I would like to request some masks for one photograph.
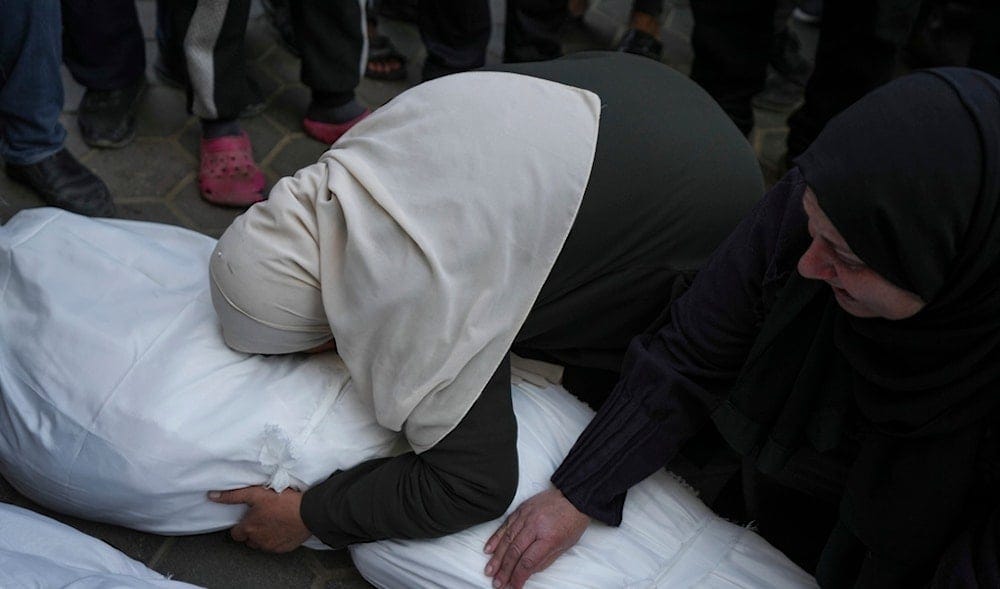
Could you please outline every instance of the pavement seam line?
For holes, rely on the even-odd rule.
[[[156,566],[166,553],[176,542],[177,537],[167,537],[147,563],[148,568],[155,568]]]

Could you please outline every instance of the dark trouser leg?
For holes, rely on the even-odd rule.
[[[553,59],[562,55],[561,43],[558,35],[560,27],[567,17],[566,0],[508,0],[507,5],[505,27],[505,61],[512,63]]]
[[[632,10],[633,14],[637,12],[649,15],[657,18],[662,14],[663,8],[663,0],[634,0]]]
[[[521,73],[591,90],[601,97],[602,111],[595,157],[587,189],[573,227],[527,319],[515,339],[514,352],[570,366],[617,371],[628,342],[656,322],[687,276],[702,265],[760,197],[763,183],[753,150],[712,98],[685,77],[666,66],[637,56],[614,53],[583,53],[550,62],[499,66],[493,69]]]
[[[920,8],[920,0],[842,0],[825,3],[814,71],[806,87],[804,105],[789,118],[788,157],[789,161],[801,153],[809,146],[829,120],[870,91],[891,79],[894,69],[898,52],[907,40]]]
[[[691,7],[695,20],[692,41],[695,56],[690,77],[711,94],[744,134],[749,134],[753,126],[752,97],[763,89],[766,79],[766,70],[772,44],[774,25],[775,0],[692,0]]]
[[[360,82],[364,67],[363,56],[366,23],[364,17],[363,0],[292,0],[290,4],[292,21],[302,59],[301,81],[314,92],[326,94],[340,94],[346,97],[345,102],[352,98],[355,89]]]
[[[424,81],[452,73],[465,71],[483,66],[491,29],[490,13],[488,0],[419,0],[418,24],[423,42],[427,50],[427,56],[423,70]]]
[[[983,3],[982,12],[979,16],[979,21],[969,60],[969,66],[989,73],[1000,78],[1000,3],[990,0]]]
[[[517,427],[510,396],[510,361],[505,358],[479,398],[459,424],[434,447],[418,455],[411,452],[395,457],[365,462],[349,470],[336,473],[326,481],[307,491],[302,500],[301,515],[308,528],[323,542],[334,548],[342,548],[350,544],[390,538],[425,538],[446,535],[501,516],[514,497],[518,478],[516,443]]]
[[[145,47],[134,0],[105,0],[98,2],[79,0],[62,0],[62,7],[64,34],[64,61],[75,79],[82,85],[91,90],[113,90],[123,88],[131,84],[145,73]]]
[[[155,31],[160,59],[168,72],[183,73],[186,84],[186,69],[183,45],[183,37],[177,34],[174,29],[174,23],[171,18],[170,5],[170,0],[156,0],[156,31]]]
[[[26,165],[36,163],[62,149],[66,131],[58,121],[63,105],[63,91],[59,71],[61,55],[60,3],[56,0],[0,0],[0,120],[0,157],[9,164]]]
[[[247,81],[244,41],[251,0],[166,0],[170,15],[172,32],[183,42],[186,63],[190,81],[189,102],[192,111],[203,120],[236,119],[246,104],[247,96],[251,95]]]

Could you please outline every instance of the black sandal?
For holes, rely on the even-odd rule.
[[[369,40],[369,54],[364,77],[377,80],[394,81],[402,80],[407,77],[407,58],[396,50],[390,39],[383,35],[376,35]],[[399,65],[385,69],[373,69],[371,65],[376,64],[390,66],[394,63]]]

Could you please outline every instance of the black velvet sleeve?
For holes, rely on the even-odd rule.
[[[766,195],[753,211],[720,246],[687,292],[670,307],[670,321],[659,331],[634,338],[623,363],[622,378],[550,480],[581,511],[609,525],[619,525],[627,489],[669,462],[683,445],[708,421],[708,415],[732,386],[748,354],[770,302],[791,271],[804,248],[805,218],[800,205],[804,184],[795,169]]]

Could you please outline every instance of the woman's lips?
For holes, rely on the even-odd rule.
[[[854,298],[845,290],[841,288],[831,285],[831,287],[835,294],[839,296],[848,300],[854,300]]]

